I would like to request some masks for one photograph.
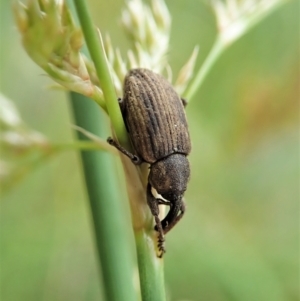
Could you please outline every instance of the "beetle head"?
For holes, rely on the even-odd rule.
[[[181,154],[173,154],[169,156],[158,161],[151,165],[151,169],[149,175],[149,182],[152,187],[161,195],[167,200],[173,203],[181,202],[182,197],[187,187],[187,183],[189,179],[190,175],[190,170],[189,163],[185,155]]]

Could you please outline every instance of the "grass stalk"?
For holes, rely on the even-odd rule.
[[[155,249],[153,244],[158,240],[154,240],[143,230],[142,230],[135,233],[135,238],[137,251],[138,263],[140,279],[141,292],[143,301],[165,301],[166,299],[165,293],[164,278],[163,259],[157,257]]]
[[[85,38],[89,52],[94,63],[97,74],[100,81],[106,103],[107,110],[113,127],[120,143],[127,148],[131,149],[127,139],[127,134],[119,107],[107,63],[104,50],[100,42],[100,40],[94,27],[84,1],[74,0],[77,13]],[[142,228],[134,228],[135,232],[135,238],[140,278],[141,292],[143,301],[165,301],[164,279],[163,266],[163,260],[158,258],[155,250],[157,239],[150,236],[155,234],[153,229],[150,233],[144,231],[147,224],[142,222]],[[133,166],[131,161],[123,163],[125,170],[131,170],[127,174],[130,185],[135,189],[131,190],[130,199],[132,211],[132,215],[134,226],[137,220],[144,219],[136,215],[140,212],[147,215],[144,210],[145,206],[148,213],[149,211],[145,197],[145,189],[138,191],[136,181],[141,181],[140,174],[136,166]],[[98,170],[101,172],[103,177],[107,177],[106,172],[103,168]],[[91,130],[83,125],[76,123],[91,132]],[[135,300],[127,297],[123,300]],[[152,230],[152,218],[150,217],[151,228]],[[117,268],[121,271],[123,268],[120,266]],[[142,192],[142,198],[138,193]],[[116,182],[115,187],[119,186]],[[93,212],[93,205],[91,204]]]
[[[224,46],[221,42],[219,38],[217,38],[214,44],[207,57],[195,76],[185,92],[183,96],[185,98],[189,100],[190,102],[195,95],[202,85],[208,74],[211,69],[224,50]]]
[[[119,301],[138,300],[136,292],[134,288],[133,261],[133,256],[128,244],[128,224],[131,222],[124,212],[125,203],[120,202],[124,199],[117,188],[119,185],[115,172],[114,156],[107,152],[93,151],[82,151],[81,154],[85,178],[94,226],[96,243],[101,265],[101,269],[106,297],[107,301]],[[99,136],[104,136],[108,134],[108,126],[103,114],[92,101],[81,95],[75,93],[71,93],[71,102],[74,114],[76,124]],[[77,132],[79,139],[87,139],[82,133]]]
[[[50,152],[56,153],[58,151],[65,151],[72,150],[72,151],[76,150],[87,151],[91,150],[98,151],[108,151],[103,149],[97,143],[88,141],[75,141],[77,142],[57,144],[52,144],[50,148]]]
[[[101,84],[101,88],[103,92],[107,108],[110,118],[112,124],[117,137],[120,143],[125,146],[128,146],[127,134],[117,99],[117,97],[110,73],[107,61],[105,54],[104,49],[101,44],[100,38],[93,23],[86,4],[86,1],[80,0],[74,0],[76,10],[84,35],[90,55],[94,63],[97,74]]]

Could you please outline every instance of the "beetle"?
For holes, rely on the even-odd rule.
[[[134,164],[146,163],[150,164],[150,170],[148,178],[147,191],[147,202],[156,223],[155,230],[158,231],[158,247],[161,258],[165,251],[164,242],[164,235],[173,228],[182,217],[185,211],[185,204],[183,199],[183,195],[186,190],[190,175],[190,168],[187,156],[191,150],[191,142],[184,108],[186,104],[185,100],[180,98],[170,83],[162,76],[147,69],[138,68],[130,70],[127,74],[124,81],[124,94],[123,99],[119,99],[120,106],[125,125],[127,129],[135,154],[131,153],[124,148],[116,141],[110,137],[107,139],[108,143],[114,146],[121,152],[130,158]],[[161,222],[159,218],[159,204],[170,206],[170,210]],[[152,193],[151,188],[154,188],[163,199],[159,197],[155,198]]]

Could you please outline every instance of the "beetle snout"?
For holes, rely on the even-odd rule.
[[[180,200],[181,202],[183,196],[182,194],[178,194],[171,192],[172,193],[161,194],[163,198],[167,200],[173,204],[180,203]]]

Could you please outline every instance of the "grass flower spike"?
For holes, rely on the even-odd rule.
[[[118,95],[122,95],[123,81],[128,70],[135,68],[146,68],[160,74],[167,75],[170,81],[172,81],[172,72],[168,62],[168,57],[171,23],[171,16],[164,1],[160,0],[152,0],[151,7],[145,4],[140,0],[129,0],[126,4],[126,9],[124,9],[122,14],[121,23],[131,43],[131,47],[127,52],[127,59],[122,57],[118,48],[114,49],[110,37],[107,35],[104,42],[105,50],[109,61],[114,82]],[[175,82],[174,86],[178,93],[182,93],[191,79],[198,52],[198,47],[195,48],[191,56],[180,72]]]
[[[184,97],[191,100],[202,85],[209,71],[210,71],[214,64],[224,51],[233,43],[257,24],[281,5],[287,2],[289,0],[211,0],[210,3],[216,18],[217,28],[217,35],[214,43],[208,55],[187,89],[184,92]]]
[[[211,4],[216,17],[217,25],[218,26],[219,38],[224,45],[228,46],[248,31],[248,30],[279,5],[283,4],[287,0],[242,0],[244,1],[236,0],[212,0]]]
[[[13,102],[0,93],[0,128],[1,126],[0,141],[1,154],[0,163],[0,183],[4,191],[14,184],[24,175],[30,170],[30,166],[26,162],[34,152],[40,157],[46,155],[48,152],[50,144],[46,137],[40,133],[30,128],[22,119],[18,111]]]
[[[152,10],[140,0],[132,0],[127,2],[127,10],[124,10],[122,16],[122,24],[126,32],[133,44],[133,53],[136,59],[135,63],[132,60],[130,68],[139,67],[147,68],[160,73],[166,65],[166,55],[168,50],[171,20],[168,10],[164,2],[156,0],[152,2]],[[134,63],[138,64],[135,67]]]
[[[34,0],[28,0],[26,6],[18,2],[14,4],[14,13],[17,25],[22,36],[23,45],[28,54],[34,62],[38,64],[51,78],[69,90],[82,94],[93,99],[104,108],[103,95],[101,89],[93,82],[93,78],[90,75],[92,62],[87,64],[91,65],[87,68],[86,58],[80,52],[84,40],[80,28],[76,27],[70,12],[64,1]]]
[[[47,139],[40,133],[36,131],[29,128],[24,122],[21,118],[13,102],[6,98],[4,95],[0,94],[0,125],[1,127],[0,142],[2,150],[7,150],[11,153],[16,153],[20,155],[25,153],[33,147],[44,148],[48,146]]]

